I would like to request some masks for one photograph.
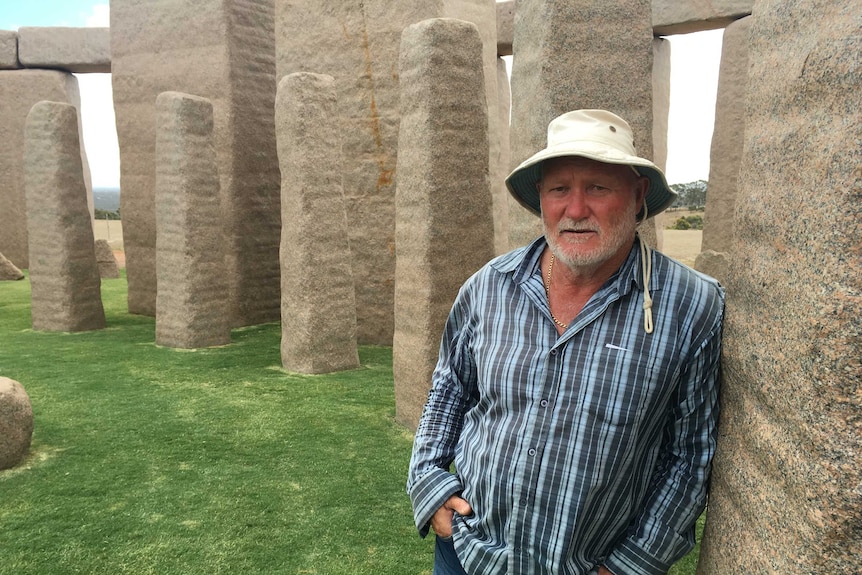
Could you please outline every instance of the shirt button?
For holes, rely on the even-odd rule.
[[[535,456],[536,454],[536,450],[532,448],[528,450],[528,455],[531,456]]]
[[[555,356],[557,355],[557,351],[556,349],[552,349],[550,352],[550,355]]]
[[[527,499],[525,498],[520,498],[519,500],[519,504],[522,506],[526,506],[527,504]]]
[[[544,399],[540,401],[540,406],[543,407],[543,408],[548,406],[549,401]]]

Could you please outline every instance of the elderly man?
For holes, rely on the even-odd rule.
[[[424,537],[432,527],[436,534],[434,575],[661,574],[694,545],[694,523],[703,509],[716,436],[718,367],[724,294],[718,283],[648,248],[636,233],[637,222],[666,208],[675,198],[659,168],[636,154],[629,124],[606,110],[581,110],[563,114],[548,125],[548,147],[524,162],[505,181],[519,203],[543,218],[544,235],[529,245],[492,260],[465,283],[451,309],[429,395],[416,435],[408,482],[417,527]]]

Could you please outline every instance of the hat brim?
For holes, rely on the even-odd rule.
[[[663,211],[672,204],[677,197],[677,193],[671,190],[662,171],[650,161],[636,156],[630,156],[608,147],[589,141],[567,142],[563,145],[550,147],[537,153],[520,164],[505,180],[508,190],[519,203],[534,214],[541,215],[541,210],[537,185],[542,176],[541,163],[552,158],[572,156],[583,157],[604,163],[634,166],[642,176],[646,176],[650,183],[645,198],[648,216],[652,217]]]

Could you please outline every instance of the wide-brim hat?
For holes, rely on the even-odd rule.
[[[650,183],[645,199],[648,216],[654,216],[669,207],[677,197],[677,193],[670,189],[662,171],[650,161],[636,155],[631,127],[626,121],[612,113],[604,110],[576,110],[561,115],[551,121],[548,127],[547,147],[520,164],[505,180],[508,189],[518,202],[535,214],[540,215],[540,203],[537,185],[542,175],[541,163],[548,159],[570,156],[578,156],[606,163],[632,166],[639,175],[646,176]]]

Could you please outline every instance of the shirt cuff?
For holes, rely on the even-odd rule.
[[[421,537],[425,537],[429,532],[431,519],[438,509],[452,496],[462,491],[462,486],[457,476],[443,469],[435,468],[416,481],[410,491],[415,523]]]
[[[605,567],[613,573],[622,573],[634,575],[666,575],[671,566],[659,560],[629,540],[624,540],[608,557],[604,562]]]

